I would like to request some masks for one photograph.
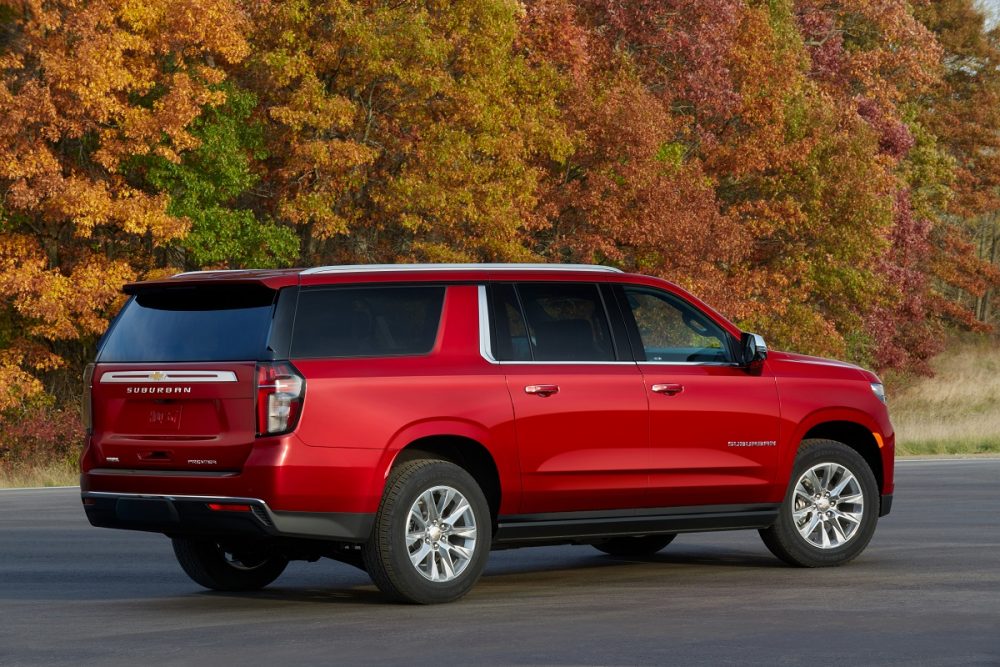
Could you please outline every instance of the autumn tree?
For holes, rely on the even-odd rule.
[[[533,260],[603,262],[676,280],[779,347],[852,359],[879,368],[925,369],[949,325],[986,328],[998,296],[1000,240],[1000,47],[969,0],[454,0],[143,0],[0,0],[0,413],[47,389],[62,397],[76,393],[76,372],[119,301],[122,282],[187,269],[378,261]]]
[[[929,259],[937,286],[937,305],[954,323],[973,328],[984,328],[994,322],[994,300],[1000,287],[1000,35],[985,30],[985,18],[971,0],[944,0],[919,6],[918,16],[936,34],[944,52],[944,78],[918,109],[920,120],[955,164],[955,180],[950,197],[935,208],[936,222],[931,233],[934,252]]]
[[[742,323],[774,337],[776,343],[804,351],[872,360],[877,356],[876,312],[904,315],[883,259],[892,244],[896,211],[907,202],[898,169],[911,145],[900,107],[934,80],[937,51],[932,35],[917,22],[904,1],[883,2],[877,10],[864,3],[693,1],[546,0],[530,3],[524,30],[530,53],[557,66],[568,82],[560,101],[575,144],[567,159],[550,165],[542,193],[550,226],[537,235],[547,256],[618,262],[627,267],[672,277],[705,295]]]
[[[148,187],[129,173],[135,157],[154,156],[173,164],[201,144],[191,126],[205,108],[225,104],[224,67],[247,57],[246,20],[240,8],[228,0],[4,0],[0,5],[0,289],[3,299],[0,321],[0,409],[14,405],[43,389],[36,374],[78,363],[86,348],[73,341],[92,340],[106,328],[108,311],[119,302],[122,282],[145,275],[164,263],[164,252],[189,232],[192,220],[169,210],[169,195]],[[76,389],[76,379],[60,375]]]
[[[253,3],[253,56],[242,70],[241,81],[260,98],[260,116],[268,124],[266,173],[261,187],[269,193],[268,214],[294,225],[302,239],[302,262],[517,260],[535,258],[525,241],[534,221],[539,170],[532,164],[539,155],[558,159],[567,150],[567,139],[558,120],[550,66],[531,66],[514,48],[522,5],[514,0],[460,0],[456,2],[360,0],[331,0],[307,7],[297,2]]]

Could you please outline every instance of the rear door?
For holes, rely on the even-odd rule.
[[[641,375],[635,363],[621,350],[626,335],[618,320],[608,320],[603,294],[596,284],[554,282],[492,285],[494,353],[503,367],[514,409],[516,437],[522,474],[522,510],[523,514],[629,508],[644,505],[647,484],[648,444],[648,408]]]
[[[110,468],[171,470],[240,471],[256,438],[255,397],[255,362],[274,357],[269,345],[279,293],[259,284],[165,286],[139,292],[126,305],[101,343],[92,381],[93,421],[92,443],[100,466]]]

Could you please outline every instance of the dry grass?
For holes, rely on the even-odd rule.
[[[936,376],[894,382],[890,387],[890,412],[897,436],[897,453],[903,455],[936,454],[973,454],[1000,453],[1000,344],[996,339],[958,342],[931,363]]]
[[[60,462],[34,468],[21,468],[13,470],[0,469],[0,488],[17,488],[71,486],[79,484],[79,470],[75,462],[70,463]]]

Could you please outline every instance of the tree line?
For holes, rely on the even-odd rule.
[[[761,332],[777,347],[842,357],[882,370],[925,371],[947,328],[992,329],[1000,302],[1000,42],[969,0],[204,0],[0,0],[0,408],[9,416],[76,398],[81,368],[122,299],[122,283],[194,269],[411,261],[556,261],[605,263],[670,279],[699,294],[745,328]]]

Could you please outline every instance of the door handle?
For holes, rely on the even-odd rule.
[[[525,393],[536,395],[542,397],[547,397],[560,391],[558,385],[548,384],[540,384],[538,385],[527,385],[524,389]]]
[[[666,383],[662,384],[653,384],[651,387],[651,391],[655,393],[670,395],[675,395],[683,391],[683,385],[674,383]]]

